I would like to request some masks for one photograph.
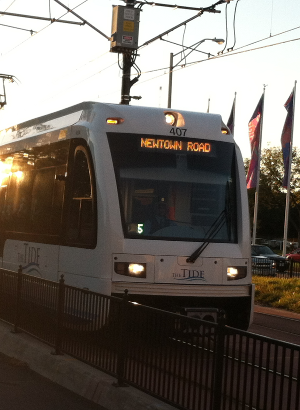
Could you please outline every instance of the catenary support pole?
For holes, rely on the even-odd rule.
[[[123,62],[122,77],[121,96],[121,100],[120,104],[127,105],[131,104],[130,103],[130,97],[131,79],[130,81],[132,62],[132,53],[133,52],[129,51],[127,52],[123,52]],[[126,7],[130,7],[134,8],[134,4],[132,0],[125,0],[126,6]]]
[[[131,104],[130,103],[130,94],[131,82],[130,78],[131,72],[131,52],[127,52],[129,53],[123,53],[123,68],[121,94],[121,100],[120,104],[127,105]]]
[[[170,53],[170,58],[169,75],[169,79],[168,96],[168,103],[167,108],[171,108],[172,90],[172,83],[173,65],[173,53]]]

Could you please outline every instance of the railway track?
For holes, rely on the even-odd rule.
[[[300,314],[285,311],[277,309],[267,308],[255,306],[254,316],[254,320],[252,325],[250,326],[249,331],[253,333],[259,334],[265,336],[278,340],[280,340],[295,344],[300,345]]]

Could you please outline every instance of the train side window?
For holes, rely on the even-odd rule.
[[[69,148],[69,141],[64,141],[56,143],[38,147],[34,147],[14,152],[0,159],[0,227],[3,237],[24,240],[41,241],[41,234],[43,243],[58,243],[62,225],[62,216],[66,171]]]
[[[54,184],[55,172],[55,168],[49,168],[51,169],[40,170],[36,173],[33,184],[32,196],[31,213],[32,228],[34,233],[49,233],[49,228],[51,220],[52,212],[52,201]]]
[[[3,171],[1,175],[1,223],[3,230],[18,232],[24,231],[29,228],[30,222],[31,182],[31,173],[27,166],[27,162],[23,159],[23,153],[16,153],[12,155],[1,159],[1,167]]]
[[[76,246],[94,247],[95,243],[96,224],[95,219],[95,208],[93,190],[91,175],[91,168],[86,149],[80,146],[75,149],[72,175],[73,173],[69,210],[67,218],[66,240],[68,244]]]

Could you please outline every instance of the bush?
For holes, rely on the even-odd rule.
[[[253,276],[252,280],[255,285],[255,303],[264,306],[285,309],[293,312],[300,313],[300,278],[277,278],[257,276]]]

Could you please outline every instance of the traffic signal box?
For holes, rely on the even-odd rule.
[[[140,9],[135,8],[131,7],[121,6],[113,6],[112,26],[111,45],[110,51],[112,52],[123,53],[130,52],[138,48],[138,39],[139,25]]]

